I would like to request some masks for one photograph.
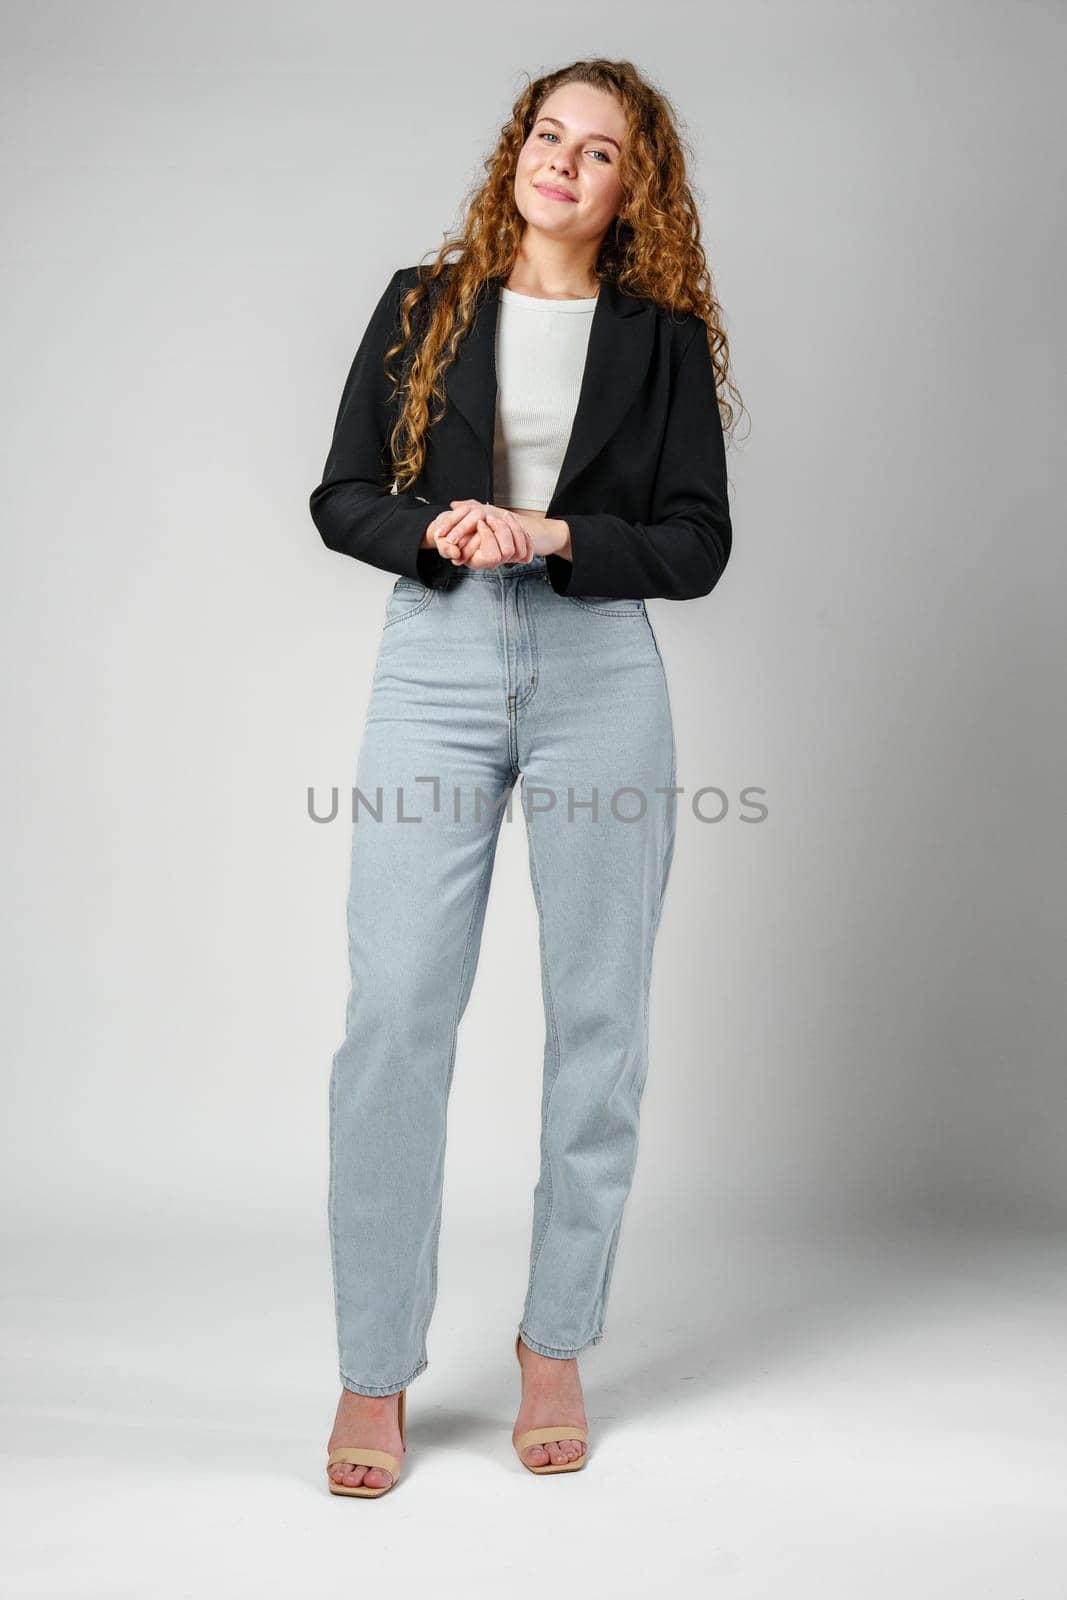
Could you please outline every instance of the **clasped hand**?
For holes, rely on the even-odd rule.
[[[472,499],[451,500],[452,512],[442,514],[431,523],[428,530],[440,555],[457,565],[479,570],[494,568],[506,562],[527,562],[536,554],[554,554],[561,548],[566,538],[566,526],[537,512],[523,511],[521,517],[517,512]]]

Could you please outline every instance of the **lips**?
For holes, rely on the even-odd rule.
[[[574,203],[576,198],[567,191],[554,185],[544,185],[535,183],[533,186],[546,197],[569,201]]]

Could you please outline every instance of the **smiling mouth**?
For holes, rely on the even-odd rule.
[[[558,189],[553,186],[549,186],[535,183],[534,188],[549,198],[555,198],[575,204],[575,198],[566,192]]]

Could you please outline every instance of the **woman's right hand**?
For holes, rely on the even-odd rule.
[[[430,524],[426,536],[428,547],[436,548],[441,556],[456,564],[479,570],[494,568],[506,562],[527,562],[535,552],[530,537],[520,518],[512,511],[480,501],[469,499],[451,502],[452,512],[443,513]]]

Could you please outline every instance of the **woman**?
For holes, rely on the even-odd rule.
[[[728,384],[728,345],[709,280],[679,138],[667,103],[627,62],[583,61],[534,81],[518,99],[459,237],[443,245],[433,266],[399,269],[377,305],[346,382],[322,482],[311,495],[311,516],[328,547],[399,575],[388,602],[357,769],[348,922],[352,978],[345,1035],[330,1076],[330,1226],[342,1392],[328,1449],[330,1492],[376,1497],[396,1483],[403,1455],[406,1386],[427,1367],[425,1340],[436,1296],[446,1116],[459,1025],[473,984],[499,825],[520,774],[540,938],[546,1026],[541,1148],[527,1293],[516,1345],[523,1391],[512,1439],[524,1467],[547,1473],[583,1467],[588,1432],[576,1355],[600,1339],[623,1211],[635,1168],[640,1100],[647,1068],[648,993],[653,947],[675,841],[675,746],[666,679],[644,600],[706,596],[720,577],[731,549],[720,389]]]

